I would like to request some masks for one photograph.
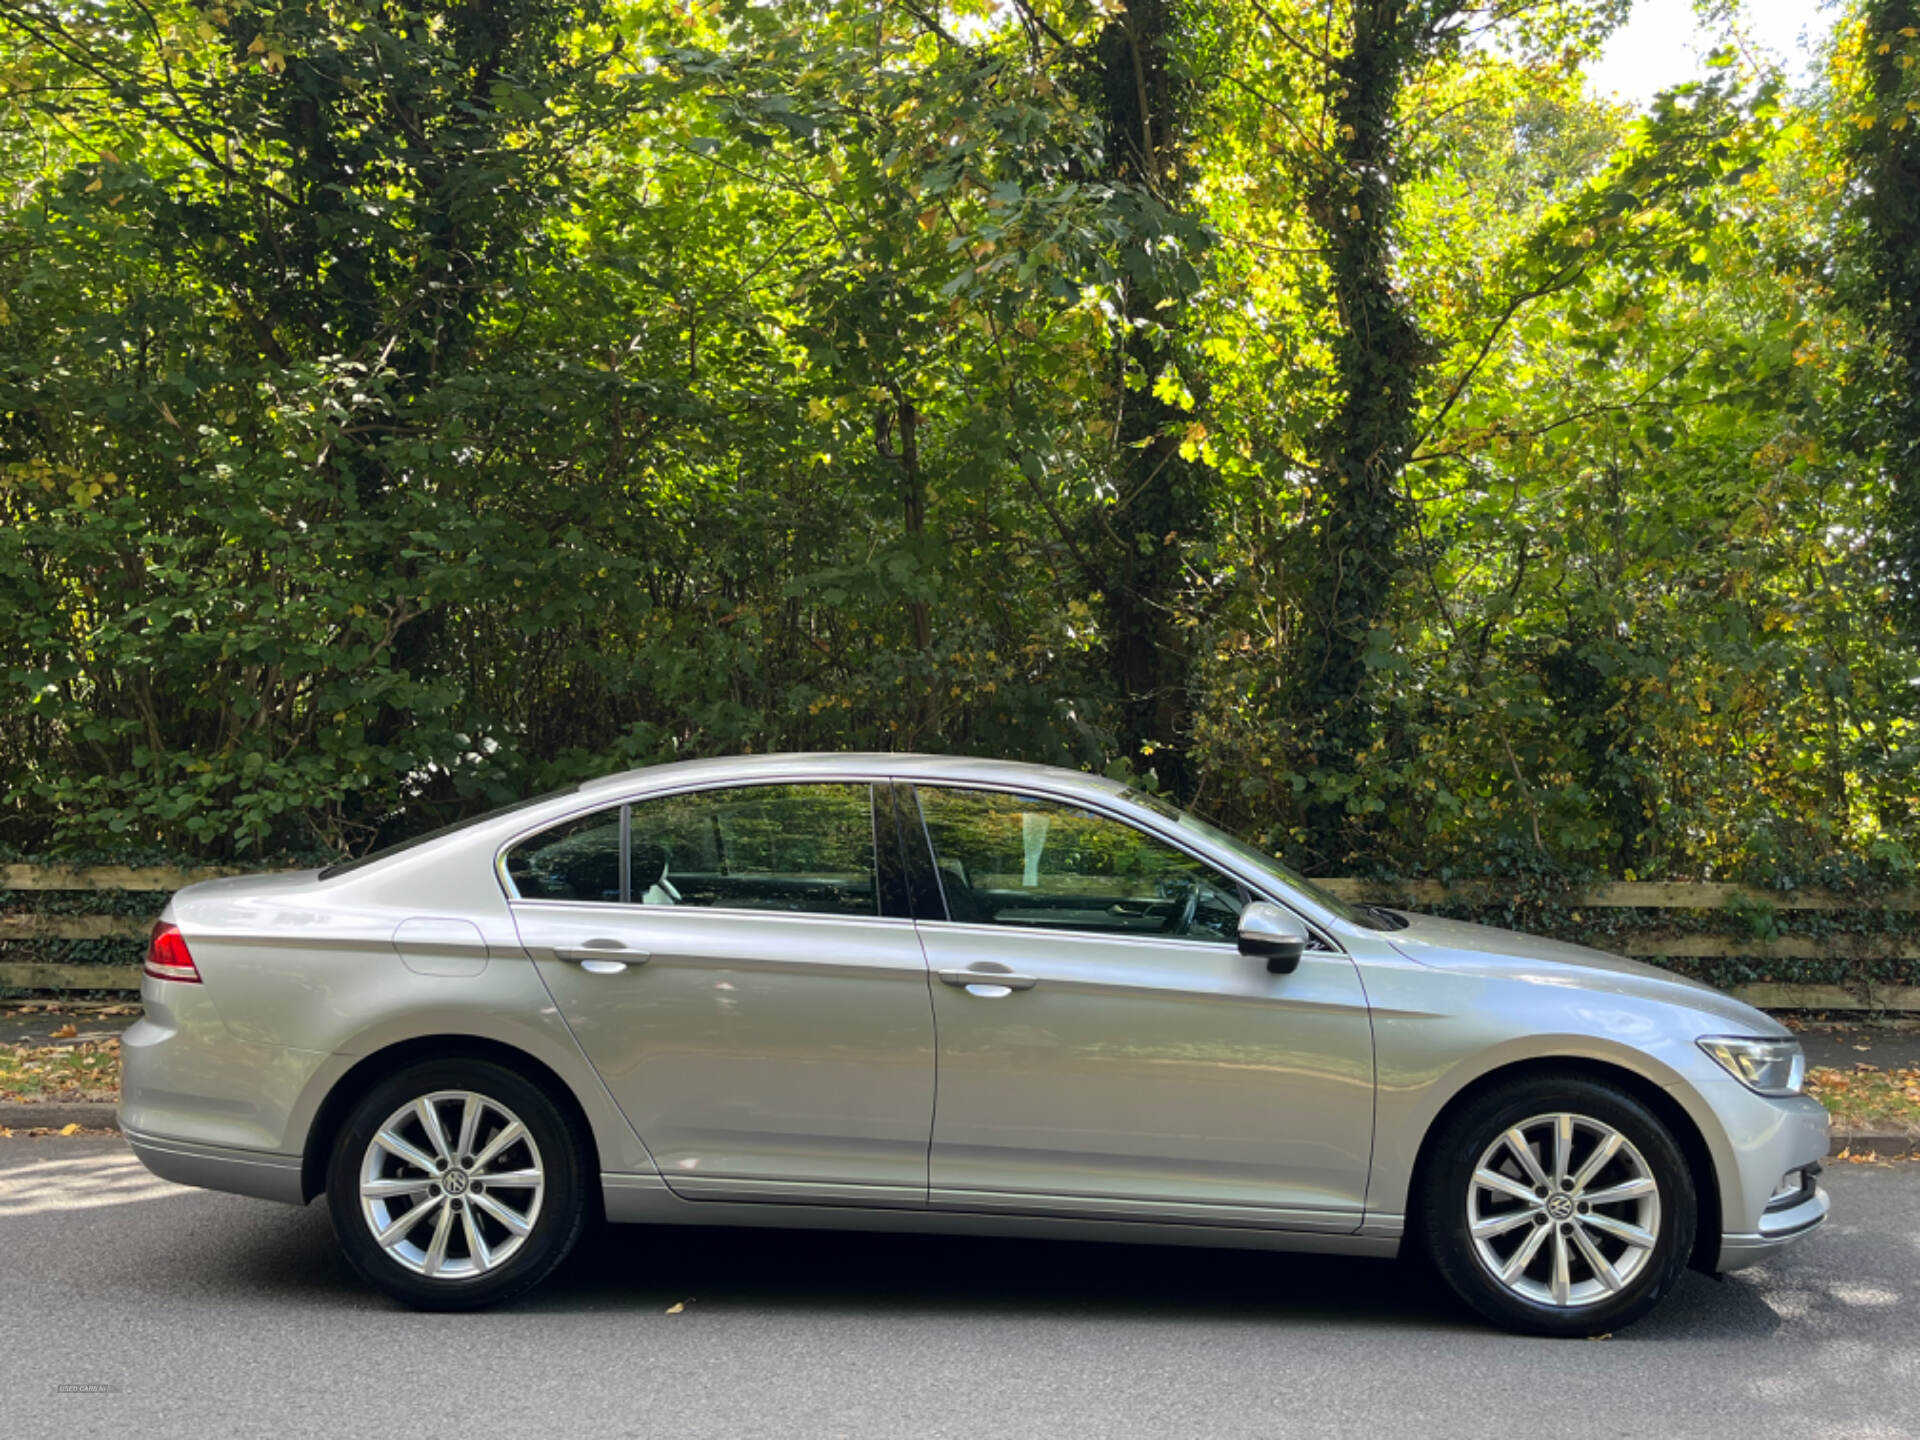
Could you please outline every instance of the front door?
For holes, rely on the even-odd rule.
[[[563,1015],[675,1192],[690,1198],[924,1206],[934,1078],[933,1028],[926,965],[910,918],[880,913],[870,789],[865,783],[741,785],[641,800],[555,827],[518,844],[507,857],[516,925]]]
[[[1374,1073],[1371,1027],[1355,965],[1335,950],[1309,951],[1294,974],[1276,975],[1237,950],[1236,920],[1247,891],[1199,860],[1127,822],[1043,797],[972,788],[916,786],[948,917],[919,924],[931,971],[939,1050],[938,1091],[930,1164],[931,1204],[946,1207],[1347,1231],[1359,1227],[1371,1154]]]

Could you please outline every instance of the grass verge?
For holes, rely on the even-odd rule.
[[[1806,1089],[1826,1106],[1836,1128],[1857,1133],[1889,1134],[1920,1138],[1920,1068],[1884,1069],[1861,1062],[1848,1069],[1817,1067],[1808,1072]]]

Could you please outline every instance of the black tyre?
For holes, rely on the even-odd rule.
[[[1645,1314],[1671,1289],[1687,1266],[1697,1230],[1696,1193],[1684,1156],[1667,1127],[1639,1101],[1617,1087],[1574,1076],[1535,1076],[1490,1090],[1472,1100],[1436,1135],[1417,1218],[1432,1261],[1458,1295],[1489,1321],[1516,1332],[1575,1338],[1617,1331]]]
[[[337,1135],[329,1166],[327,1191],[334,1230],[349,1261],[370,1283],[409,1306],[433,1310],[471,1310],[505,1301],[537,1284],[563,1260],[580,1236],[588,1213],[587,1141],[575,1122],[542,1088],[498,1063],[448,1058],[420,1063],[378,1082],[357,1102]]]

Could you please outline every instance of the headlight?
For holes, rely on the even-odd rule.
[[[1798,1042],[1791,1039],[1767,1039],[1751,1037],[1725,1036],[1699,1038],[1700,1047],[1736,1078],[1758,1093],[1773,1096],[1787,1096],[1800,1093],[1804,1076],[1804,1054]]]

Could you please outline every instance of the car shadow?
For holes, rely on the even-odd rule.
[[[894,1314],[1180,1323],[1242,1321],[1299,1327],[1321,1325],[1475,1335],[1495,1334],[1462,1306],[1429,1267],[1416,1261],[1117,1243],[775,1229],[595,1224],[555,1275],[504,1309],[525,1314],[643,1314],[733,1311],[822,1316]],[[222,1287],[299,1303],[399,1309],[360,1281],[337,1250],[322,1201],[300,1212],[273,1211],[275,1223],[254,1226],[224,1251]],[[1654,1313],[1617,1337],[1620,1342],[1680,1343],[1763,1337],[1785,1324],[1747,1275],[1717,1280],[1690,1271]],[[177,1261],[208,1275],[187,1253]]]
[[[1199,1248],[1062,1241],[800,1230],[603,1226],[592,1231],[569,1261],[528,1304],[545,1307],[624,1306],[641,1296],[702,1305],[784,1310],[929,1312],[1037,1316],[1273,1317],[1456,1324],[1463,1320],[1437,1279],[1419,1267],[1391,1261]]]
[[[547,1284],[521,1303],[531,1309],[628,1309],[652,1301],[695,1307],[751,1307],[760,1310],[1041,1317],[1278,1322],[1487,1333],[1428,1265],[1416,1261],[1156,1245],[798,1230],[598,1226]],[[1737,1279],[1721,1281],[1689,1272],[1658,1310],[1620,1337],[1624,1339],[1715,1339],[1768,1334],[1782,1323],[1755,1288]]]

